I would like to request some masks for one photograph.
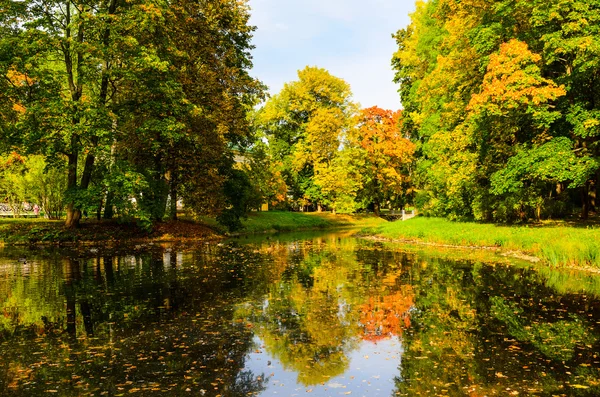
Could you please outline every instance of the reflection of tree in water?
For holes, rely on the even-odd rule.
[[[343,291],[343,276],[334,273],[330,262],[322,263],[323,256],[311,256],[307,262],[293,265],[284,274],[281,282],[271,287],[266,306],[257,301],[249,316],[249,320],[257,324],[257,333],[262,339],[268,351],[286,367],[298,372],[298,382],[308,385],[323,382],[325,376],[333,377],[342,373],[347,369],[348,362],[346,351],[351,348],[353,337],[358,329],[350,317],[348,306],[342,306],[344,292],[337,289],[338,283]],[[328,271],[323,271],[322,266],[326,267]]]
[[[442,260],[429,260],[427,266],[415,266],[412,271],[413,287],[415,294],[415,308],[412,312],[411,327],[404,335],[403,344],[405,350],[400,368],[401,374],[397,381],[397,394],[406,396],[425,395],[540,395],[544,396],[561,395],[596,396],[599,392],[597,380],[600,366],[592,351],[598,351],[598,325],[591,321],[589,315],[598,312],[600,302],[591,303],[588,298],[576,295],[561,297],[544,285],[544,280],[532,271],[513,267],[476,265]]]
[[[134,392],[176,395],[204,390],[207,395],[237,396],[241,393],[257,393],[264,389],[265,378],[243,371],[245,355],[252,347],[252,332],[243,324],[234,321],[232,306],[246,295],[245,283],[261,284],[251,280],[262,275],[256,264],[244,259],[252,254],[224,248],[188,253],[184,262],[178,264],[176,251],[169,254],[160,250],[134,256],[114,258],[110,256],[77,260],[65,259],[59,263],[38,262],[42,274],[51,273],[56,277],[15,278],[14,287],[27,291],[40,303],[28,306],[19,306],[15,321],[31,320],[31,324],[16,324],[4,329],[4,337],[0,341],[0,353],[3,358],[0,368],[0,390],[10,391],[10,395],[30,395],[56,389],[61,396],[77,396],[103,392],[113,395]],[[0,291],[0,301],[9,302],[14,291],[2,284]],[[37,291],[59,291],[59,293],[37,295]],[[61,307],[62,315],[45,309]],[[34,314],[26,312],[31,308],[41,308]]]
[[[287,256],[279,256],[279,260],[288,264],[279,281],[272,285],[266,300],[261,299],[249,305],[239,306],[238,316],[254,323],[257,332],[269,353],[278,359],[284,367],[298,372],[298,382],[307,385],[313,385],[346,372],[349,364],[348,353],[357,347],[361,339],[377,340],[399,334],[408,319],[408,310],[412,301],[410,289],[402,286],[399,275],[401,269],[393,257],[373,259],[388,266],[375,269],[356,260],[357,256],[381,256],[383,250],[362,249],[354,239],[336,240],[331,238],[326,244],[310,241],[303,244],[295,243]]]
[[[391,295],[376,297],[369,297],[368,302],[360,306],[360,317],[359,321],[363,328],[363,339],[375,342],[395,335],[400,336],[404,330],[410,327],[410,310],[413,305],[414,295],[410,286],[405,286],[400,290]]]

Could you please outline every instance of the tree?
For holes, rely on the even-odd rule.
[[[269,155],[267,145],[259,139],[247,152],[242,154],[243,158],[239,165],[247,174],[251,184],[255,190],[261,204],[266,203],[273,206],[283,202],[287,199],[287,186],[281,174],[282,163],[276,161]]]
[[[26,163],[27,171],[24,177],[24,183],[26,187],[27,195],[27,201],[38,204],[45,217],[49,219],[59,219],[63,216],[64,208],[63,198],[66,189],[65,164],[58,162],[51,164],[47,164],[42,155],[33,155],[27,157]]]
[[[12,100],[24,109],[13,128],[21,133],[19,137],[8,134],[15,144],[25,146],[29,152],[45,153],[48,157],[65,156],[68,162],[67,171],[68,200],[66,226],[77,226],[81,217],[81,195],[89,187],[96,158],[101,151],[102,145],[111,134],[112,117],[109,106],[117,90],[116,68],[123,63],[120,59],[123,49],[117,45],[122,33],[119,29],[126,18],[121,18],[122,9],[135,10],[136,6],[124,8],[120,0],[106,0],[93,5],[81,1],[31,0],[22,3],[10,2],[7,6],[8,19],[2,19],[3,30],[10,33],[2,37],[0,46],[4,49],[0,63],[0,73],[11,83],[5,99]]]
[[[325,175],[332,172],[333,160],[339,153],[340,146],[352,121],[351,117],[356,107],[351,101],[350,86],[343,80],[333,76],[326,70],[314,67],[308,67],[298,72],[299,80],[286,84],[280,93],[272,97],[260,111],[257,117],[258,128],[263,131],[268,140],[270,152],[274,160],[283,162],[283,174],[296,202],[304,201],[320,208],[328,198],[323,192]]]
[[[23,208],[23,204],[27,198],[26,184],[24,182],[27,170],[24,158],[16,153],[0,158],[0,196],[4,202],[7,202],[13,213],[13,218],[19,216]]]
[[[399,47],[392,60],[404,108],[403,132],[417,143],[414,178],[418,193],[415,200],[425,212],[452,218],[473,217],[477,219],[502,221],[524,219],[542,213],[551,216],[554,208],[564,207],[576,191],[580,191],[583,219],[596,205],[600,176],[600,169],[593,166],[600,155],[598,119],[598,25],[600,10],[597,4],[583,1],[535,2],[504,0],[490,3],[479,0],[434,0],[418,3],[410,26],[394,35]],[[527,158],[539,158],[539,150],[545,147],[560,155],[551,162],[583,173],[562,185],[555,176],[517,172],[524,189],[511,196],[498,190],[498,175],[507,175],[520,168],[515,161],[528,162]]]
[[[142,67],[135,71],[136,77],[122,100],[124,125],[118,140],[117,154],[131,163],[136,171],[143,174],[149,185],[140,195],[140,204],[152,220],[161,220],[165,214],[167,200],[170,196],[169,218],[176,219],[176,199],[183,198],[187,207],[197,213],[219,213],[225,203],[224,184],[233,173],[226,169],[232,164],[232,147],[245,145],[252,140],[247,114],[262,96],[263,85],[247,73],[251,67],[250,42],[254,28],[248,24],[249,12],[246,3],[230,0],[220,0],[217,8],[211,3],[180,0],[163,9],[164,20],[160,21],[159,30],[142,39],[146,46],[152,48],[156,61],[149,64],[138,62]]]
[[[533,1],[530,5],[531,24],[536,34],[538,51],[543,57],[545,64],[545,73],[553,78],[556,82],[565,86],[566,94],[558,101],[557,106],[563,117],[556,124],[556,134],[568,137],[573,143],[574,154],[581,157],[600,157],[600,101],[598,73],[600,72],[599,50],[600,40],[600,6],[595,2],[581,1],[561,1],[552,2]],[[582,217],[587,218],[589,210],[595,209],[598,213],[600,193],[600,166],[587,181],[577,188],[580,192],[582,211]]]
[[[363,179],[363,190],[362,195],[374,204],[375,215],[379,215],[381,204],[386,200],[392,200],[403,205],[406,201],[401,198],[408,194],[410,180],[409,167],[413,160],[412,156],[415,150],[415,144],[403,136],[401,121],[402,113],[398,111],[394,112],[376,107],[363,109],[357,117],[357,126],[351,139],[355,145],[361,148],[364,161],[361,167]]]
[[[27,153],[44,154],[48,161],[61,157],[67,161],[67,226],[77,227],[83,208],[105,208],[105,217],[111,217],[117,203],[135,211],[137,216],[152,221],[164,218],[170,195],[170,217],[176,218],[176,202],[181,196],[196,210],[207,210],[195,197],[217,192],[210,208],[217,211],[223,202],[222,186],[227,176],[218,174],[231,159],[231,145],[248,141],[251,132],[245,115],[262,95],[263,85],[249,75],[252,26],[248,25],[249,9],[245,1],[221,0],[214,2],[197,2],[188,0],[148,2],[142,1],[104,0],[95,4],[79,1],[45,0],[28,0],[24,2],[11,2],[0,16],[0,70],[3,92],[0,98],[0,130],[4,151],[16,147]],[[125,185],[129,187],[126,200],[117,189]],[[133,208],[128,204],[136,196],[138,205]]]
[[[552,103],[565,94],[564,87],[557,86],[553,81],[543,78],[538,64],[541,59],[539,55],[531,52],[526,43],[514,39],[501,45],[499,53],[491,55],[480,93],[472,96],[468,109],[470,112],[469,116],[474,124],[471,130],[473,134],[472,141],[476,146],[479,157],[478,178],[485,189],[489,186],[489,177],[498,171],[504,169],[516,153],[519,147],[525,147],[538,142],[537,146],[549,139],[549,127],[560,117],[560,113],[552,109]],[[541,203],[544,192],[528,189],[526,194],[519,195],[524,200],[514,200],[516,197],[507,197],[510,203],[508,207],[502,200],[489,200],[490,204],[480,203],[475,214],[479,219],[513,220],[525,217],[528,208],[534,208],[537,215],[541,213]],[[509,211],[511,206],[517,211]],[[555,161],[563,159],[560,155]],[[521,155],[517,159],[524,160]]]

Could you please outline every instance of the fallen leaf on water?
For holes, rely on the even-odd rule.
[[[574,384],[572,385],[571,386],[571,387],[579,389],[587,389],[590,387],[588,386],[578,384]]]

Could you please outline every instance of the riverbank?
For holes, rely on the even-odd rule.
[[[358,215],[336,214],[325,212],[319,213],[315,212],[311,213],[277,211],[272,211],[268,212],[252,212],[248,214],[248,218],[242,219],[243,229],[230,235],[262,234],[269,233],[290,232],[348,227],[359,229],[377,227],[387,222],[383,219],[369,215]],[[223,234],[228,234],[226,228],[218,224],[214,218],[202,217],[200,221]]]
[[[227,237],[226,229],[218,224],[213,218],[204,217],[197,222],[189,220],[156,223],[151,232],[144,231],[134,223],[119,223],[115,221],[101,221],[89,220],[83,221],[79,229],[65,229],[63,221],[51,221],[39,218],[0,218],[0,244],[11,245],[45,244],[102,243],[133,241],[179,241],[212,240]],[[349,227],[357,229],[376,227],[386,222],[382,219],[364,215],[336,215],[328,213],[266,212],[250,213],[247,219],[241,220],[245,228],[232,235],[244,235],[270,233],[333,229],[334,228]]]
[[[342,228],[361,230],[361,236],[377,240],[434,246],[442,248],[473,248],[491,251],[503,255],[533,262],[541,261],[552,266],[562,266],[600,271],[600,226],[592,223],[549,222],[535,225],[507,226],[469,222],[454,222],[439,218],[418,217],[407,221],[388,222],[374,216],[360,215],[336,215],[327,213],[266,212],[255,212],[243,221],[244,229],[232,235],[256,235],[268,233],[309,231]],[[86,244],[108,245],[127,242],[176,242],[216,240],[231,236],[211,218],[203,218],[198,222],[188,221],[164,222],[156,224],[151,232],[144,231],[132,223],[84,221],[79,229],[66,229],[61,221],[50,221],[42,219],[15,219],[5,218],[0,220],[0,244],[11,245],[49,244],[53,245]]]
[[[64,227],[64,221],[51,221],[43,219],[0,219],[0,244],[9,245],[49,244],[62,245],[78,243],[101,244],[109,244],[129,241],[133,242],[142,241],[178,241],[213,240],[221,238],[220,234],[206,225],[187,221],[165,222],[156,224],[151,232],[146,231],[140,228],[134,223],[119,223],[115,221],[84,221],[79,228],[71,229]]]
[[[360,234],[388,241],[405,242],[433,245],[442,247],[473,248],[496,250],[508,255],[532,261],[540,260],[553,266],[564,266],[600,270],[600,226],[593,223],[550,222],[523,226],[509,226],[468,222],[453,222],[445,219],[419,217],[403,222],[391,222],[363,229]]]

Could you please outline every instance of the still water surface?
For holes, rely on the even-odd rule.
[[[70,396],[106,395],[225,396],[406,396],[506,396],[510,395],[569,396],[600,396],[600,276],[559,271],[540,271],[482,260],[457,259],[457,253],[434,254],[332,234],[318,236],[167,247],[147,244],[112,254],[87,247],[75,251],[3,249],[0,253],[0,395],[15,396],[49,395]]]

